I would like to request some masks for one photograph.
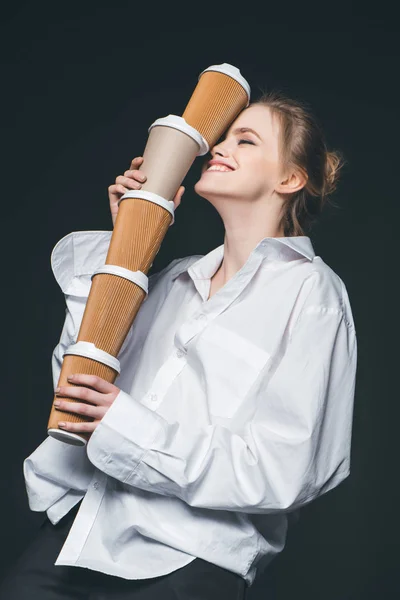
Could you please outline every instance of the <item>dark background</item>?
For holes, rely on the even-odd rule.
[[[316,252],[342,277],[349,293],[357,331],[359,356],[354,419],[351,475],[340,486],[302,510],[302,520],[289,532],[287,547],[274,563],[279,583],[279,600],[387,600],[400,597],[399,570],[398,401],[398,339],[395,328],[398,305],[398,141],[399,137],[398,92],[399,34],[396,15],[384,4],[358,9],[350,3],[211,4],[93,3],[64,2],[16,3],[3,6],[0,29],[1,91],[1,163],[2,321],[5,341],[1,391],[4,405],[1,443],[1,574],[8,568],[36,532],[45,515],[29,511],[22,473],[22,461],[44,440],[52,397],[50,360],[64,321],[64,300],[50,269],[50,252],[58,240],[73,230],[111,230],[107,188],[145,148],[148,126],[157,118],[171,113],[181,115],[203,68],[226,61],[238,67],[251,85],[253,97],[274,86],[310,104],[325,131],[329,149],[339,149],[347,160],[335,199],[338,209],[329,208],[310,234]],[[172,228],[168,231],[150,272],[158,271],[176,257],[206,253],[223,242],[223,226],[214,208],[192,191],[201,162],[195,162],[184,183],[187,189]],[[250,599],[264,598],[261,580],[252,587]]]

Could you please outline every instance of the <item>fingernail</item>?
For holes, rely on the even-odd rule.
[[[60,387],[58,387],[55,389],[55,393],[59,393],[60,391]]]
[[[64,428],[62,427],[66,427],[66,423],[64,422],[60,422],[59,421],[58,426]]]
[[[59,407],[60,405],[60,401],[57,400],[53,402],[53,404],[55,407]]]
[[[67,375],[67,380],[72,380],[74,377],[74,375],[72,374],[68,376]]]

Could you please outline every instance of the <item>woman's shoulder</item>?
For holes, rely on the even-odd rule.
[[[304,273],[303,292],[307,293],[306,311],[311,312],[318,310],[329,310],[337,312],[342,312],[345,316],[349,324],[353,324],[353,319],[349,296],[345,283],[338,273],[319,256],[315,256],[306,266]]]

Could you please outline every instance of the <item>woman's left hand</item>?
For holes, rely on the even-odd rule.
[[[59,400],[54,401],[54,405],[57,409],[81,415],[87,417],[92,417],[94,420],[90,422],[72,423],[59,421],[59,428],[76,433],[93,432],[112,404],[120,391],[118,387],[95,375],[79,374],[75,374],[68,377],[68,381],[77,385],[69,386],[62,386],[54,391]],[[62,400],[59,396],[64,396],[91,403],[89,404]],[[79,386],[89,386],[93,389]]]

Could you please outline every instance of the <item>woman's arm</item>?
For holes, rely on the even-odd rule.
[[[111,236],[111,231],[80,231],[70,233],[59,241],[53,250],[51,262],[54,275],[65,297],[66,311],[64,323],[59,341],[53,352],[51,361],[54,390],[58,383],[64,353],[68,346],[76,342],[91,286],[91,275],[105,262]],[[72,446],[48,436],[24,461],[23,466],[26,487],[31,510],[39,511],[49,510],[62,516],[84,495],[95,470],[86,453],[86,447]],[[174,267],[186,259],[177,258],[170,262],[164,269],[149,276],[148,287],[150,293],[157,280],[162,279],[161,295],[168,292],[169,278],[164,276],[171,272]],[[132,337],[133,326],[129,331],[120,351],[120,355]],[[151,322],[152,316],[147,302],[146,312],[148,322]]]
[[[51,511],[55,523],[85,494],[95,469],[86,456],[86,448],[69,445],[49,436],[24,460],[23,469],[29,504],[32,511]],[[68,234],[57,243],[52,252],[51,265],[56,280],[64,294],[66,305],[65,319],[59,341],[53,351],[51,360],[53,384],[54,389],[58,382],[65,350],[76,340],[91,285],[91,275],[100,265],[104,264],[111,234],[107,231],[87,231]]]
[[[51,265],[56,280],[64,295],[66,303],[65,319],[60,338],[52,354],[51,363],[52,369],[53,389],[58,384],[64,353],[68,346],[76,342],[91,287],[91,276],[100,266],[104,265],[113,231],[78,231],[66,235],[55,245],[51,257]],[[23,469],[30,509],[36,511],[47,511],[52,521],[56,522],[82,497],[89,484],[95,469],[86,456],[86,448],[69,445],[48,436],[31,455],[24,460]],[[129,189],[139,189],[146,177],[138,168],[143,161],[143,157],[137,157],[131,161],[130,169],[116,179],[116,183],[108,188],[111,217],[114,225],[117,216],[119,198]],[[182,259],[175,259],[165,269],[149,276],[148,285],[149,291],[160,276]],[[175,209],[179,206],[185,188],[181,185],[174,199]],[[132,334],[131,327],[120,351],[122,353]]]
[[[335,307],[316,303],[312,292],[293,331],[285,353],[271,378],[259,386],[256,399],[257,409],[253,419],[244,424],[240,434],[218,425],[183,427],[177,422],[171,423],[121,391],[91,437],[87,449],[90,461],[102,471],[130,485],[164,495],[174,496],[195,507],[256,513],[264,513],[295,509],[333,488],[349,475],[352,420],[357,357],[356,335],[351,315],[339,301]]]

